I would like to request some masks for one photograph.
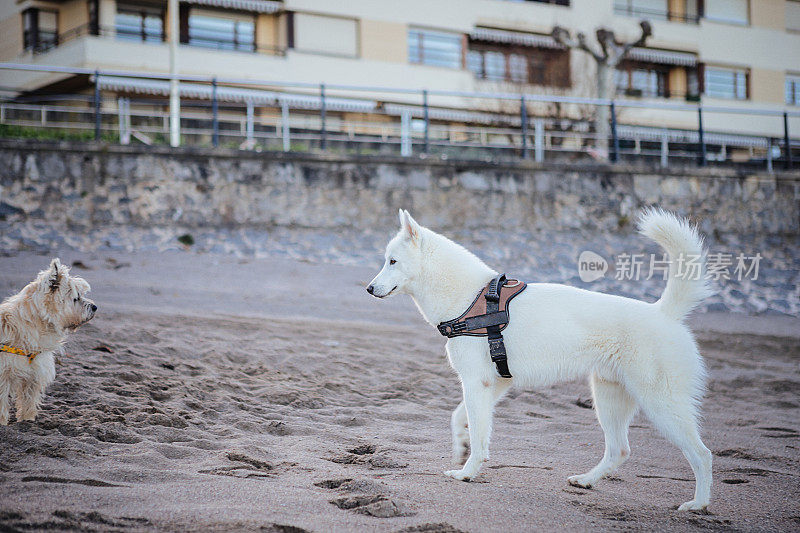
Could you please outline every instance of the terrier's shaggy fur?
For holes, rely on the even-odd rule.
[[[18,421],[31,421],[36,418],[45,388],[55,379],[55,367],[54,354],[63,352],[62,346],[67,334],[93,318],[98,306],[85,296],[90,290],[89,284],[82,278],[69,276],[69,268],[56,259],[52,260],[49,268],[39,273],[36,279],[25,287],[22,291],[0,303],[0,346],[4,345],[34,356],[31,360],[24,355],[0,350],[0,425],[8,424],[10,413],[10,396],[14,394],[16,401],[16,416]]]
[[[709,292],[701,269],[696,278],[682,274],[677,262],[695,255],[701,266],[704,261],[702,241],[690,223],[656,208],[641,215],[640,232],[660,244],[671,257],[668,282],[660,301],[651,303],[554,284],[533,283],[512,302],[510,323],[503,332],[512,379],[501,379],[489,357],[487,339],[463,336],[448,339],[446,347],[449,360],[461,379],[464,399],[452,414],[454,460],[459,461],[470,451],[462,468],[445,472],[450,477],[467,481],[477,475],[483,462],[487,460],[493,407],[512,384],[532,388],[589,375],[597,416],[605,434],[605,453],[598,465],[586,473],[569,477],[569,484],[589,488],[620,466],[629,457],[628,428],[635,412],[640,408],[661,432],[683,452],[696,476],[695,498],[681,505],[679,510],[700,510],[710,503],[712,453],[703,445],[698,432],[699,404],[704,391],[705,367],[690,330],[682,320]],[[460,316],[497,272],[461,246],[420,225],[405,211],[400,212],[401,230],[387,246],[383,268],[366,290],[380,299],[393,294],[410,294],[427,321],[433,325]]]

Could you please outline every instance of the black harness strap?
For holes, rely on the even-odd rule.
[[[500,327],[498,324],[492,324],[487,327],[490,358],[495,364],[498,372],[501,377],[508,378],[512,377],[508,368],[506,351]],[[506,280],[506,276],[502,274],[491,281],[485,296],[487,316],[494,314],[499,312],[500,292]],[[506,324],[508,321],[508,315],[506,310]]]
[[[518,287],[515,293],[508,297],[505,304],[506,308],[501,309],[501,293],[507,281],[504,273],[490,280],[484,296],[486,304],[486,313],[478,315],[467,316],[479,300],[480,293],[467,310],[458,318],[438,324],[437,328],[442,335],[449,338],[466,335],[471,336],[486,336],[488,340],[490,357],[495,364],[499,375],[505,378],[512,378],[509,370],[506,350],[501,331],[509,323],[508,301],[524,289],[525,284],[515,280],[509,287]],[[485,330],[485,334],[477,330]]]

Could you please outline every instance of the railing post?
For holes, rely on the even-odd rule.
[[[668,140],[668,136],[666,132],[663,132],[661,139],[660,164],[661,167],[666,168],[668,165],[669,145]]]
[[[254,106],[252,101],[247,101],[246,106],[246,141],[251,144],[254,142]]]
[[[784,168],[791,171],[793,164],[791,148],[791,143],[789,131],[788,113],[785,110],[783,114],[784,126],[784,137],[785,155]]]
[[[127,145],[130,141],[129,109],[127,103],[127,98],[123,97],[118,97],[118,125],[120,144]]]
[[[423,103],[424,125],[424,145],[423,149],[425,154],[429,154],[429,115],[428,94],[428,90],[423,90]]]
[[[520,107],[521,129],[521,149],[522,147],[521,155],[522,159],[527,159],[528,155],[527,139],[528,131],[528,122],[526,104],[524,94],[520,98]]]
[[[699,162],[699,166],[706,166],[707,162],[706,144],[705,143],[704,137],[703,118],[702,107],[698,105],[698,122],[699,144],[700,151]]]
[[[538,117],[534,122],[534,145],[535,161],[540,164],[544,159],[544,120]]]
[[[410,156],[412,151],[411,147],[410,129],[411,117],[410,111],[406,110],[402,112],[401,119],[401,142],[400,146],[401,150],[401,156],[406,157]]]
[[[773,171],[772,138],[767,138],[767,151],[766,156],[767,172],[771,174]]]
[[[620,148],[619,144],[619,140],[617,132],[617,127],[616,110],[615,103],[613,100],[610,104],[611,122],[611,126],[612,140],[613,150],[611,154],[610,161],[615,164],[618,161]]]
[[[101,137],[101,112],[100,91],[100,87],[99,82],[100,74],[99,70],[95,70],[95,80],[94,103],[95,125],[95,140],[99,141]]]
[[[321,83],[320,87],[320,91],[321,105],[320,111],[321,123],[321,147],[324,151],[327,146],[326,121],[326,112],[325,89],[325,85]]]
[[[217,80],[215,76],[212,80],[212,145],[217,148],[219,144],[219,132],[218,109],[217,86]]]
[[[290,152],[290,136],[289,113],[289,108],[288,104],[286,100],[281,100],[281,118],[282,130],[283,152]]]

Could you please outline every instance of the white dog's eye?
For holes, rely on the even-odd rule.
[[[394,259],[390,259],[389,263],[390,265],[394,265],[397,261]]]

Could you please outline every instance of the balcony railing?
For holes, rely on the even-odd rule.
[[[96,28],[89,24],[85,24],[71,29],[52,38],[45,42],[41,42],[41,46],[34,46],[32,49],[35,54],[43,54],[57,47],[86,36],[97,36],[112,39],[116,38],[121,41],[128,42],[139,42],[145,44],[156,44],[167,43],[162,40],[155,41],[148,38],[134,38],[142,34],[133,34],[129,32],[118,32],[115,26],[101,26]],[[199,48],[214,49],[247,53],[257,53],[282,56],[286,55],[286,48],[260,44],[256,43],[252,45],[243,46],[241,42],[237,47],[227,41],[217,40],[219,41],[210,41],[206,44],[180,43],[181,46],[195,46]]]
[[[699,24],[700,16],[674,12],[669,10],[651,9],[631,6],[626,3],[616,3],[614,6],[614,13],[620,15],[634,17],[641,19],[664,21],[674,21],[695,24]]]

